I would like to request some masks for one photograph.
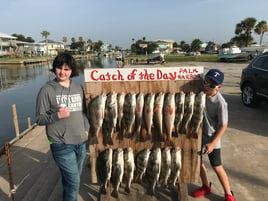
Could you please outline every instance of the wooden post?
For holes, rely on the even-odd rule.
[[[27,118],[28,124],[28,128],[31,128],[31,118],[29,117]]]
[[[16,110],[16,106],[14,103],[12,106],[13,113],[13,117],[14,125],[15,129],[16,137],[19,137],[19,128],[17,114]]]

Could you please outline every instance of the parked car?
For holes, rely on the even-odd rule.
[[[256,107],[263,99],[267,99],[268,101],[268,52],[266,52],[254,58],[247,67],[243,69],[241,76],[240,85],[241,93],[241,97],[243,104],[249,107]]]

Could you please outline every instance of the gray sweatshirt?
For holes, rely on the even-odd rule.
[[[71,81],[69,88],[67,88],[59,84],[56,79],[47,82],[40,90],[37,97],[36,106],[36,123],[39,125],[46,125],[46,130],[47,138],[53,143],[68,144],[72,144],[76,145],[88,140],[88,138],[85,131],[89,131],[89,123],[86,114],[85,96],[82,87],[77,83]],[[59,105],[65,105],[69,107],[70,111],[70,116],[66,118],[59,119],[57,113],[59,109]]]

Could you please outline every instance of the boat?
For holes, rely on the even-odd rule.
[[[246,47],[242,47],[240,48],[242,52],[247,52],[249,54],[250,58],[251,59],[252,59],[258,55],[263,53],[268,52],[268,46],[261,46],[258,44],[254,44]]]
[[[151,62],[163,63],[165,62],[164,55],[165,54],[159,53],[153,53],[147,56],[147,64],[149,64]]]
[[[240,48],[236,46],[232,46],[229,48],[224,48],[219,51],[219,53],[218,57],[220,61],[246,61],[252,59],[250,56],[251,55],[247,52],[242,52]]]

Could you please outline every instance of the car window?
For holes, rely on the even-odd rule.
[[[256,59],[253,65],[254,68],[260,68],[258,69],[268,70],[268,56],[261,56],[257,59]]]

